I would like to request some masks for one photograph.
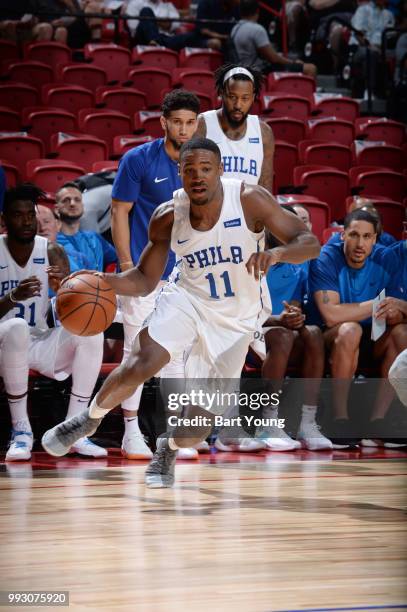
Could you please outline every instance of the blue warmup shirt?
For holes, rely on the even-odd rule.
[[[169,157],[164,146],[164,139],[161,138],[130,150],[121,159],[116,177],[113,185],[112,196],[115,199],[134,203],[129,216],[131,253],[133,262],[137,263],[148,241],[148,228],[151,216],[159,205],[172,199],[174,191],[182,187],[181,181],[178,171],[178,164]],[[175,254],[171,252],[162,278],[167,279],[172,270],[175,262]]]
[[[384,246],[390,246],[396,242],[396,239],[390,234],[386,232],[382,232],[377,240],[377,244]],[[326,244],[339,244],[342,242],[341,237],[341,232],[335,232],[330,238]]]
[[[365,262],[364,266],[358,270],[347,265],[344,253],[344,242],[340,244],[327,244],[322,248],[319,258],[310,262],[309,285],[309,296],[313,296],[316,291],[329,290],[339,293],[341,303],[358,303],[373,299],[379,294],[382,289],[386,289],[386,296],[398,296],[398,289],[396,276],[397,264],[397,259],[392,249],[378,245],[374,246],[372,252]],[[371,323],[371,318],[360,321],[363,326]],[[318,310],[314,302],[314,308]]]
[[[397,297],[404,300],[407,300],[407,240],[403,240],[395,243],[388,248],[393,252],[397,259],[397,268],[395,271],[395,281],[398,286],[398,292]]]
[[[61,233],[57,233],[57,243],[62,245],[66,250],[69,257],[75,258],[75,251],[82,255],[81,261],[78,265],[83,264],[85,265],[85,269],[103,271],[103,247],[98,235],[96,232],[90,231],[79,231],[73,235],[68,235]]]
[[[302,304],[306,291],[306,273],[302,265],[298,265],[287,263],[281,263],[271,266],[267,274],[267,282],[272,302],[272,315],[279,315],[284,309],[283,301],[291,302],[296,301]]]

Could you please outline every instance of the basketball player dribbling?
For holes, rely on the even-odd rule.
[[[222,168],[220,150],[210,139],[195,139],[183,145],[180,154],[180,172],[184,188],[174,193],[174,199],[158,208],[150,221],[149,242],[136,268],[117,275],[107,274],[102,275],[119,295],[145,295],[150,293],[160,280],[171,247],[179,260],[179,274],[176,280],[166,285],[150,318],[140,333],[128,359],[108,377],[88,410],[46,432],[42,440],[43,447],[52,455],[61,456],[81,437],[93,433],[107,413],[132,393],[141,384],[183,351],[187,344],[192,344],[185,366],[186,378],[239,379],[242,367],[261,307],[260,290],[260,277],[272,265],[281,261],[299,263],[318,256],[320,248],[317,240],[299,219],[283,210],[266,190],[257,186],[249,186],[237,180],[221,178]],[[193,445],[208,436],[208,428],[200,428],[186,436],[181,427],[168,436],[159,438],[156,451],[146,471],[146,485],[155,488],[173,486],[174,468],[178,448]],[[263,251],[264,227],[278,237],[284,245],[269,251]],[[194,406],[193,413],[206,411]]]

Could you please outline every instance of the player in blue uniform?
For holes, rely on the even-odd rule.
[[[163,101],[161,123],[164,133],[164,137],[130,150],[121,159],[112,192],[112,234],[122,271],[128,270],[138,263],[141,255],[148,242],[148,227],[151,217],[158,205],[172,199],[174,191],[182,187],[178,169],[179,152],[183,143],[191,139],[196,129],[199,110],[199,99],[193,94],[184,90],[174,90],[166,95]],[[171,252],[164,272],[161,285],[148,296],[135,298],[122,297],[121,303],[125,339],[123,361],[129,355],[134,341],[144,320],[153,310],[155,299],[162,285],[171,272],[174,265],[174,256]],[[125,430],[122,446],[123,455],[131,459],[151,458],[152,454],[140,433],[137,416],[142,388],[140,386],[136,393],[123,403]],[[173,365],[170,377],[183,376],[183,363]],[[190,451],[193,458],[197,457],[197,451]]]

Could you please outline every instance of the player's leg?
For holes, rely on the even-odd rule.
[[[397,357],[390,368],[389,373],[389,380],[392,385],[396,391],[399,398],[404,405],[407,406],[407,348],[397,356]]]
[[[14,318],[0,323],[0,374],[3,378],[11,415],[12,427],[11,441],[6,456],[6,461],[26,460],[30,459],[33,442],[33,435],[27,412],[27,396],[29,367],[28,366],[28,349],[30,341],[29,327],[24,319]]]
[[[43,447],[52,455],[59,456],[66,454],[79,438],[93,434],[106,414],[134,393],[137,387],[156,374],[169,360],[170,356],[167,350],[151,338],[146,327],[141,331],[128,359],[109,375],[102,387],[91,403],[89,408],[45,433],[42,440]]]

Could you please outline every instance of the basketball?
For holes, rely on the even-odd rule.
[[[101,277],[88,273],[84,273],[68,279],[62,284],[57,294],[56,308],[59,319],[64,328],[73,334],[83,336],[92,336],[102,332],[110,326],[115,316],[117,307],[116,295],[109,285]]]

